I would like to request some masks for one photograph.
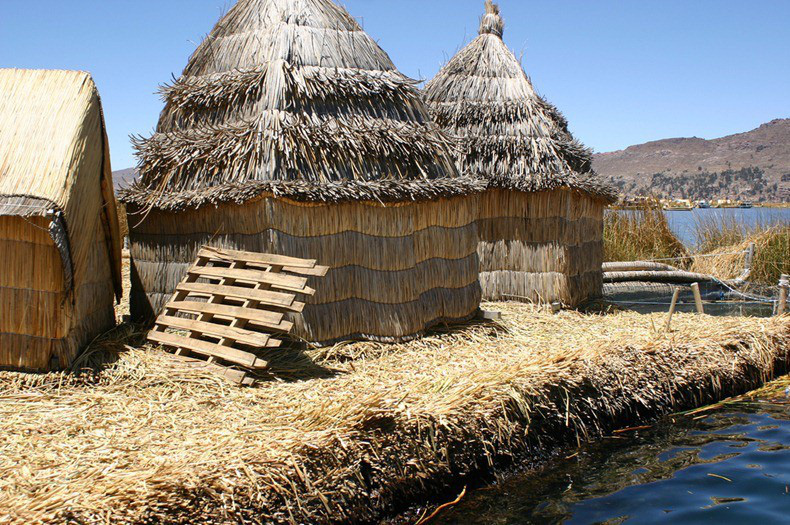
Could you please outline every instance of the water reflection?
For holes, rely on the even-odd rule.
[[[501,485],[473,493],[460,506],[441,516],[437,523],[482,524],[549,523],[585,524],[590,523],[687,523],[714,522],[718,525],[733,523],[790,523],[790,403],[781,399],[771,402],[750,402],[693,417],[668,419],[656,428],[628,437],[611,438],[586,448],[574,457],[550,465],[538,474],[514,479]]]

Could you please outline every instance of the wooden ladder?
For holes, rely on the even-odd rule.
[[[174,354],[194,366],[210,368],[232,382],[249,386],[255,379],[248,374],[268,370],[269,363],[256,355],[256,351],[281,347],[281,337],[292,329],[293,323],[285,319],[286,313],[302,313],[305,303],[297,301],[297,294],[312,296],[316,291],[306,285],[310,276],[323,277],[328,271],[327,267],[317,265],[317,261],[274,255],[206,247],[200,249],[196,260],[157,320],[147,339],[151,342],[173,350]]]

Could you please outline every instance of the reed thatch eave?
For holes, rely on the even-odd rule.
[[[241,205],[269,197],[305,204],[338,204],[346,202],[365,202],[375,204],[393,204],[409,202],[421,202],[483,192],[487,186],[488,182],[480,178],[456,177],[418,181],[381,180],[377,181],[347,181],[315,184],[303,181],[266,181],[225,184],[198,190],[163,193],[153,198],[150,189],[138,183],[130,187],[119,191],[119,199],[122,203],[139,207],[171,212],[214,206],[226,203]]]

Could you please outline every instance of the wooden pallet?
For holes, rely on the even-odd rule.
[[[248,374],[267,370],[268,363],[256,355],[256,351],[277,348],[282,344],[282,336],[290,331],[294,324],[284,318],[287,312],[300,313],[306,304],[297,300],[297,294],[312,296],[316,291],[306,285],[309,276],[325,276],[329,268],[317,265],[316,261],[275,255],[202,247],[194,263],[157,320],[154,328],[149,332],[148,341],[172,350],[183,361],[195,367],[212,369],[236,384],[250,384],[255,380]]]

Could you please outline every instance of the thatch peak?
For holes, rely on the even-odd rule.
[[[491,34],[502,38],[503,36],[505,24],[500,12],[500,7],[491,0],[486,0],[485,6],[486,13],[482,16],[479,33],[480,35]]]
[[[102,126],[99,96],[94,81],[88,73],[77,71],[51,70],[0,69],[0,167],[0,198],[22,196],[41,199],[64,207],[76,184],[76,173],[74,167],[78,162],[87,135],[94,133],[101,139]],[[86,129],[86,117],[91,113],[95,120],[96,129]]]

